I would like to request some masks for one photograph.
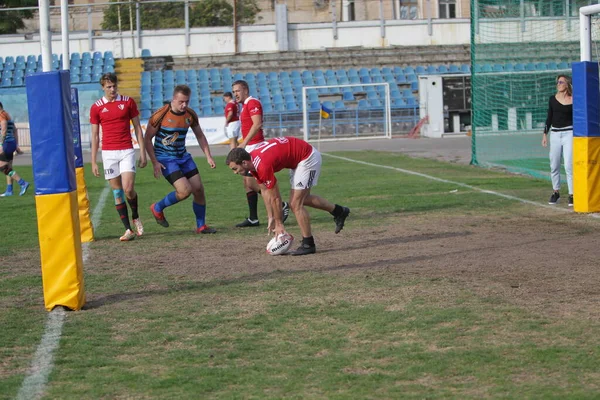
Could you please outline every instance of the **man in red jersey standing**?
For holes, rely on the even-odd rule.
[[[247,81],[239,80],[232,83],[232,91],[236,102],[243,105],[239,118],[241,125],[242,141],[239,146],[249,152],[265,141],[262,127],[263,123],[263,110],[261,102],[257,99],[250,96]],[[258,195],[260,189],[254,178],[249,175],[243,176],[249,210],[249,216],[242,222],[236,225],[236,227],[254,227],[259,226],[258,213],[257,214]],[[289,204],[283,201],[282,206],[283,220],[285,221],[289,214]]]
[[[290,183],[291,187],[290,200],[291,208],[295,215],[303,237],[301,246],[291,255],[301,255],[312,254],[316,252],[316,247],[311,229],[310,218],[305,206],[328,211],[333,217],[336,225],[335,234],[341,231],[350,212],[349,208],[334,204],[325,199],[310,193],[312,187],[317,185],[322,163],[321,154],[312,146],[303,140],[292,137],[278,137],[262,143],[255,147],[253,151],[249,153],[241,148],[232,149],[226,159],[227,165],[237,174],[244,176],[250,173],[262,188],[262,193],[269,218],[268,230],[277,236],[286,232],[283,223],[281,212],[273,212],[281,209],[281,196],[275,173],[285,168],[290,169]]]
[[[230,148],[232,149],[238,146],[238,140],[240,133],[239,111],[239,107],[238,103],[234,100],[231,92],[224,92],[223,99],[226,104],[224,111],[225,117],[225,132],[226,136],[230,141]]]
[[[99,146],[99,128],[102,127],[102,157],[105,179],[109,181],[115,201],[115,205],[121,220],[126,230],[124,235],[120,237],[120,241],[130,241],[143,234],[143,226],[138,215],[138,197],[134,187],[136,166],[134,150],[130,132],[130,120],[133,125],[140,151],[139,167],[144,168],[147,163],[143,135],[139,119],[139,112],[135,101],[131,98],[118,94],[117,83],[117,76],[113,73],[105,73],[100,80],[105,96],[94,103],[90,110],[90,122],[92,126],[92,172],[96,177],[100,176],[96,159]],[[133,232],[129,219],[127,203],[129,203],[132,213],[132,220],[137,232]]]

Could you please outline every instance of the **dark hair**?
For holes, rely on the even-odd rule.
[[[106,73],[104,74],[103,74],[100,80],[100,84],[103,86],[107,81],[112,83],[116,84],[119,82],[115,73]]]
[[[233,82],[232,87],[232,89],[235,85],[239,85],[241,86],[247,90],[249,90],[249,87],[246,81],[242,80],[237,80]]]
[[[224,92],[223,97],[226,97],[233,98],[233,96],[231,92]]]
[[[239,147],[235,147],[237,148],[232,149],[227,156],[225,163],[229,166],[230,163],[233,162],[236,164],[241,165],[243,161],[250,161],[251,157],[249,153],[244,149]]]
[[[180,93],[184,95],[189,97],[191,94],[191,90],[189,86],[185,85],[178,85],[174,88],[173,95],[174,96],[178,93]]]
[[[3,105],[0,101],[0,108],[4,109],[3,108]]]
[[[557,83],[560,78],[564,78],[566,82],[567,86],[567,94],[570,96],[572,96],[572,80],[570,76],[561,74],[556,77],[556,81]]]

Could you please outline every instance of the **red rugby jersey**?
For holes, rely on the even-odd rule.
[[[100,125],[102,129],[102,150],[121,150],[133,148],[130,129],[130,120],[139,115],[139,111],[135,102],[131,97],[118,95],[114,101],[110,102],[104,97],[95,102],[90,109],[90,123]]]
[[[241,130],[243,139],[245,139],[249,132],[253,124],[252,116],[257,115],[263,116],[263,111],[261,102],[259,100],[252,97],[248,97],[245,101],[239,118],[241,125]],[[255,144],[263,142],[265,140],[264,138],[263,129],[261,128],[247,144]]]

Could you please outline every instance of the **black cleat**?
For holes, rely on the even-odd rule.
[[[216,229],[212,228],[205,224],[205,225],[196,229],[196,233],[199,234],[213,234],[217,232]]]
[[[335,233],[337,234],[343,229],[345,222],[346,218],[348,217],[350,213],[350,209],[346,207],[341,207],[343,208],[343,210],[340,216],[334,217],[335,225],[336,223]]]
[[[316,247],[315,245],[311,246],[306,244],[302,244],[298,249],[294,251],[289,253],[293,256],[298,256],[312,254],[316,253]]]
[[[282,222],[286,223],[285,222],[288,218],[290,211],[289,203],[285,202],[283,202],[282,207]]]
[[[558,191],[554,191],[556,192],[553,192],[549,200],[548,204],[553,205],[557,204],[559,202],[560,196],[559,192]]]
[[[569,195],[568,206],[571,207],[575,204],[574,203],[573,195]]]
[[[259,220],[252,220],[248,218],[247,217],[244,221],[236,225],[236,227],[240,228],[243,227],[257,227],[260,225]]]

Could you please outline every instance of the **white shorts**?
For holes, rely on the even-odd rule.
[[[241,126],[239,121],[232,121],[227,125],[225,133],[228,139],[237,138],[240,136],[240,128]]]
[[[102,156],[105,179],[108,180],[118,177],[124,172],[131,172],[135,173],[136,169],[135,165],[136,161],[134,149],[128,149],[124,150],[110,150],[102,151]]]
[[[313,148],[311,155],[307,158],[299,163],[296,169],[290,170],[290,181],[291,189],[296,190],[304,190],[313,187],[317,185],[322,163],[322,158],[320,153],[317,149]]]

